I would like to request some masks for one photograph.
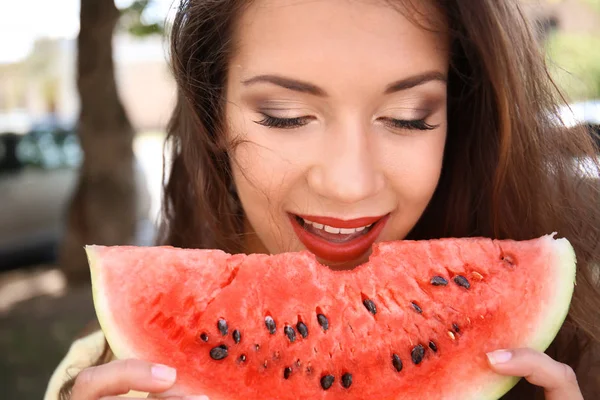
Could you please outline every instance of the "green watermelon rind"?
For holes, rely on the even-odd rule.
[[[101,293],[101,289],[105,286],[102,280],[103,275],[98,271],[103,268],[100,266],[96,257],[95,249],[102,246],[88,245],[85,249],[90,267],[92,287],[92,295],[98,321],[106,339],[114,355],[119,359],[138,358],[136,354],[132,353],[130,349],[135,348],[135,346],[129,346],[122,338],[125,336],[118,334],[117,329],[118,325],[112,317],[108,303],[108,297]]]
[[[553,235],[547,235],[537,240],[544,240],[551,249],[549,258],[560,266],[551,269],[556,272],[557,276],[549,281],[555,283],[554,294],[549,300],[550,304],[547,308],[548,312],[540,317],[535,325],[538,329],[532,333],[529,341],[524,346],[543,352],[548,348],[558,333],[568,314],[575,285],[576,267],[576,256],[573,248],[566,238],[555,239]],[[133,343],[129,344],[118,331],[118,325],[112,316],[108,302],[108,297],[101,292],[104,286],[101,261],[96,256],[96,249],[104,247],[91,245],[85,247],[91,272],[93,298],[99,323],[108,343],[116,357],[120,359],[138,358],[131,350],[136,347]],[[513,388],[521,378],[517,377],[502,377],[495,380],[495,384],[483,383],[480,390],[476,389],[463,400],[497,400]]]
[[[548,245],[552,247],[555,255],[553,258],[560,267],[554,269],[559,274],[554,281],[556,284],[554,295],[551,299],[551,304],[547,307],[548,313],[540,318],[541,321],[536,325],[540,328],[532,335],[529,342],[526,346],[532,349],[543,352],[549,347],[561,328],[568,314],[576,282],[576,256],[573,247],[566,238],[554,239],[553,235],[549,235],[542,238],[544,240],[548,240]],[[485,393],[475,393],[471,400],[497,400],[510,391],[519,381],[521,377],[507,377],[504,379],[499,380],[496,386],[486,387]]]

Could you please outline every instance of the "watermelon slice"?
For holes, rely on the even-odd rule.
[[[496,375],[487,364],[485,353],[496,349],[525,346],[545,351],[559,330],[567,314],[575,282],[575,254],[568,240],[546,236],[528,241],[495,241],[481,238],[377,243],[368,262],[351,271],[334,271],[322,265],[308,252],[273,255],[231,255],[215,250],[187,250],[168,247],[86,247],[91,268],[96,311],[107,340],[118,358],[132,357],[177,367],[180,384],[191,394],[206,394],[213,400],[260,399],[477,399],[497,399],[515,385],[518,379]]]

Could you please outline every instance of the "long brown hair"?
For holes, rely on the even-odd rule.
[[[558,117],[558,108],[564,101],[547,73],[544,57],[517,0],[482,0],[471,2],[447,0],[435,2],[447,22],[452,47],[448,94],[448,136],[443,168],[438,188],[428,208],[408,237],[412,239],[477,236],[523,240],[554,232],[569,239],[576,250],[578,261],[577,284],[569,316],[559,336],[548,351],[553,358],[569,364],[577,371],[590,347],[600,342],[600,297],[597,261],[600,257],[600,198],[597,180],[581,173],[580,160],[596,160],[597,151],[588,133],[579,128],[565,129]],[[171,151],[170,174],[164,190],[164,218],[162,243],[189,248],[218,248],[230,252],[243,252],[243,211],[235,194],[228,154],[230,147],[224,140],[224,91],[230,55],[235,51],[234,31],[236,19],[250,1],[222,0],[186,0],[180,5],[171,34],[171,61],[179,96],[168,130]],[[543,395],[542,391],[522,381],[505,399],[536,398]],[[600,393],[600,382],[582,385],[584,396]],[[586,168],[597,175],[599,171],[598,164],[592,161]],[[71,381],[61,391],[62,398],[67,399]],[[386,1],[407,6],[407,1]]]

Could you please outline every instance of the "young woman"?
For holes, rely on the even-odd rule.
[[[526,377],[504,398],[570,400],[600,396],[600,296],[598,285],[600,207],[597,181],[582,173],[578,160],[596,158],[592,142],[584,131],[563,129],[555,114],[560,99],[545,70],[543,58],[516,0],[443,1],[371,0],[188,0],[181,5],[172,34],[172,64],[180,96],[169,130],[174,152],[166,191],[164,243],[187,248],[218,248],[231,252],[275,253],[308,249],[333,268],[352,268],[365,260],[374,241],[474,236],[527,239],[556,231],[570,240],[579,256],[577,285],[570,315],[556,341],[545,354],[528,349],[511,349],[490,354],[490,365],[500,374]],[[63,399],[82,400],[109,399],[132,390],[158,397],[202,394],[178,393],[174,371],[139,360],[115,361],[99,332],[77,344],[54,375],[47,399]]]

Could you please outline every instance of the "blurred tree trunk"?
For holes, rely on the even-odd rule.
[[[81,0],[80,29],[78,40],[78,89],[81,103],[78,131],[84,154],[79,180],[68,210],[66,234],[60,250],[59,261],[70,285],[89,282],[89,270],[83,247],[87,244],[115,245],[132,243],[135,232],[135,188],[133,142],[134,132],[118,94],[114,71],[112,38],[120,13],[112,0]]]

